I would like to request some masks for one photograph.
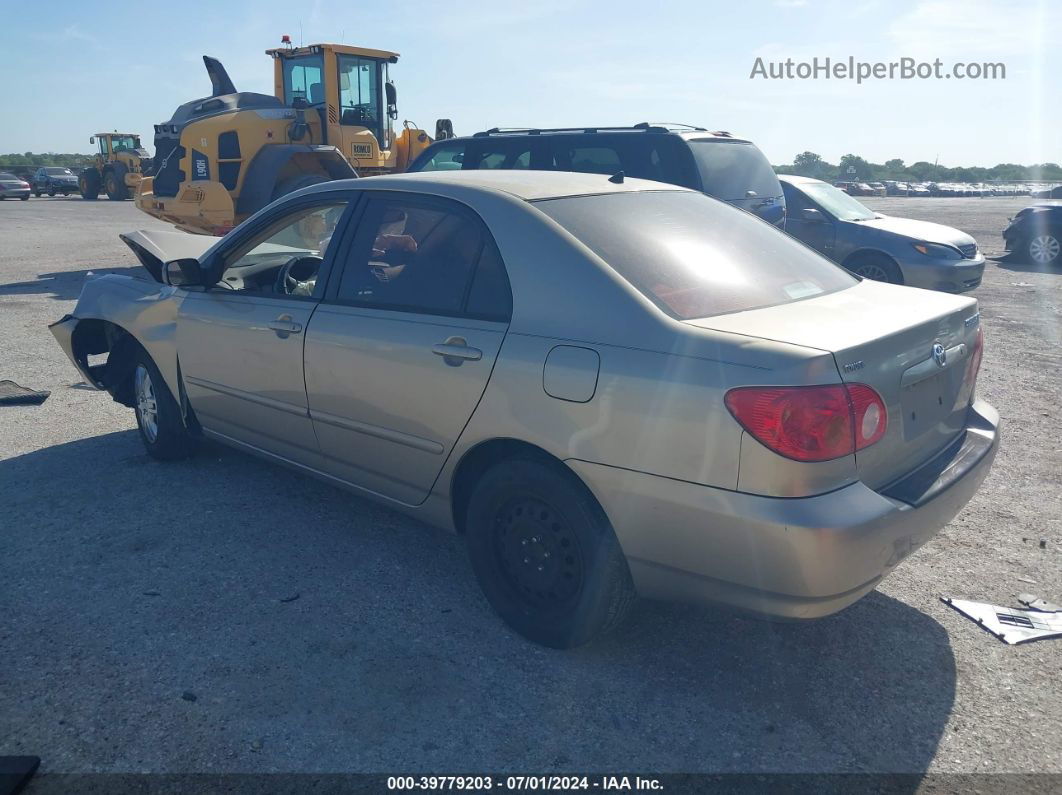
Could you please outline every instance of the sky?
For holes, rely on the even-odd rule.
[[[0,88],[0,152],[90,152],[89,135],[107,129],[141,133],[151,150],[152,125],[167,120],[179,104],[211,93],[201,55],[219,57],[239,90],[272,93],[272,61],[263,53],[288,33],[296,43],[345,43],[400,52],[401,58],[390,72],[398,87],[399,116],[433,133],[435,118],[451,118],[458,135],[493,127],[623,125],[646,121],[680,122],[729,131],[755,141],[774,164],[789,163],[797,153],[810,149],[833,163],[849,152],[879,163],[898,156],[908,163],[924,160],[950,166],[1062,161],[1062,66],[1056,36],[1062,25],[1062,3],[1055,0],[728,0],[535,0],[521,3],[492,0],[372,2],[338,0],[184,0],[176,4],[141,3],[110,7],[63,0],[30,4],[3,0],[9,50],[12,37],[36,57],[9,59]],[[750,77],[756,61],[848,60],[941,59],[946,70],[955,62],[1002,62],[1007,70],[1004,80],[768,80]]]

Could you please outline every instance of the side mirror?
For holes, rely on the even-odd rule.
[[[455,137],[453,129],[453,125],[451,119],[437,119],[436,124],[436,129],[435,140],[445,140]]]
[[[96,142],[96,140],[94,136],[91,136],[89,140],[90,144],[94,145]]]
[[[388,116],[392,119],[397,119],[398,114],[397,109],[397,91],[394,83],[389,81],[384,84]]]
[[[204,277],[204,272],[196,258],[181,258],[183,259],[172,260],[165,263],[162,270],[162,278],[164,283],[171,286],[185,287],[192,286],[203,286],[205,282]]]
[[[800,213],[802,220],[810,222],[823,223],[827,220],[820,210],[813,208],[803,208]]]

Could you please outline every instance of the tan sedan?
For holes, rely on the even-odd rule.
[[[983,343],[974,299],[860,280],[761,220],[697,192],[652,182],[557,172],[455,171],[330,182],[285,196],[218,241],[175,233],[135,233],[125,237],[156,281],[110,274],[87,282],[74,313],[52,325],[54,335],[86,379],[135,410],[142,441],[157,458],[185,457],[202,435],[309,473],[466,536],[475,572],[491,604],[513,628],[537,642],[562,648],[583,643],[621,621],[636,596],[719,602],[781,617],[810,618],[833,614],[861,597],[961,510],[987,474],[998,444],[998,414],[973,394]]]

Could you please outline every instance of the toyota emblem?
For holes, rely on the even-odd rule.
[[[933,358],[938,366],[942,368],[946,366],[947,358],[947,352],[943,345],[939,343],[935,343],[933,346],[932,351]]]

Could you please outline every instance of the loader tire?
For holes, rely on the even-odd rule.
[[[271,201],[275,201],[283,196],[300,189],[325,182],[330,181],[328,177],[315,173],[310,173],[292,177],[278,184],[274,190],[271,197]]]
[[[113,201],[124,201],[130,197],[129,191],[122,178],[115,170],[110,170],[105,173],[104,180],[104,187],[109,199]]]
[[[100,179],[98,171],[94,169],[86,169],[79,175],[79,187],[83,199],[88,200],[96,200],[100,190]]]

